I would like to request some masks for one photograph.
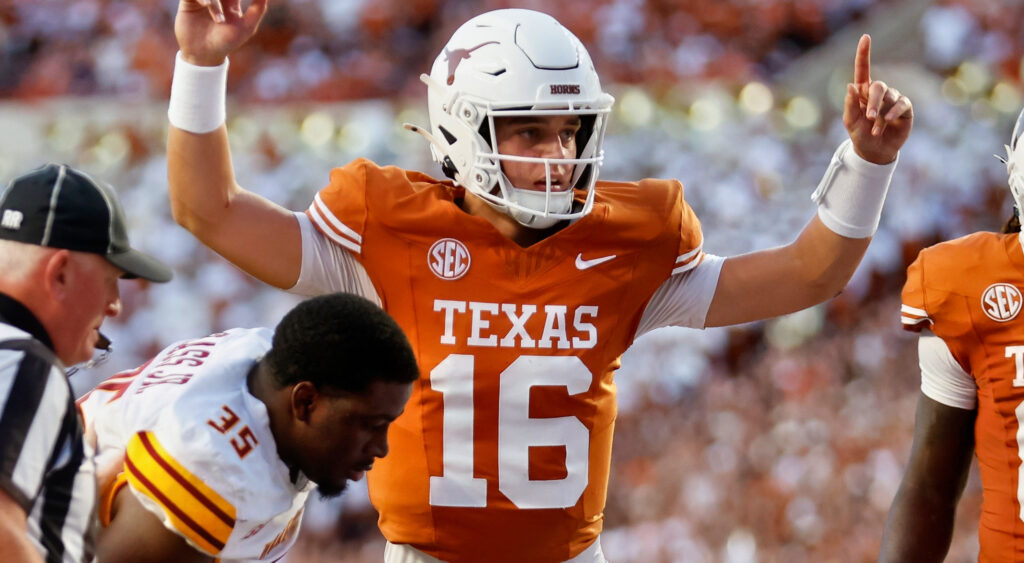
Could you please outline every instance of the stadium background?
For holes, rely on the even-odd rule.
[[[549,11],[588,44],[604,84],[617,98],[602,178],[680,177],[706,232],[705,250],[728,255],[788,242],[815,210],[809,198],[835,146],[846,136],[839,115],[843,85],[849,80],[857,36],[867,31],[873,35],[873,76],[898,87],[915,101],[916,124],[893,181],[880,230],[848,290],[828,304],[774,321],[706,332],[664,329],[643,337],[626,356],[617,378],[621,402],[603,542],[607,556],[616,563],[669,561],[724,562],[870,561],[876,557],[885,516],[908,457],[918,385],[915,340],[899,331],[899,293],[906,265],[924,245],[977,230],[998,230],[1011,211],[1003,167],[991,155],[1001,152],[1022,101],[1024,6],[1019,0],[602,0],[520,1],[274,0],[260,32],[231,62],[229,120],[234,157],[241,184],[293,209],[304,209],[333,166],[360,156],[439,174],[421,138],[401,130],[401,122],[427,123],[424,90],[418,80],[455,26],[479,12],[512,5]],[[169,218],[166,190],[165,113],[175,47],[171,28],[177,0],[0,0],[0,182],[48,160],[67,161],[115,185],[126,206],[135,243],[174,265],[178,277],[168,285],[123,284],[124,314],[106,325],[117,351],[106,364],[74,376],[81,391],[116,371],[137,365],[169,342],[233,326],[274,325],[296,298],[254,282],[205,249]],[[289,562],[380,561],[382,542],[362,482],[335,503],[312,502]],[[972,472],[949,560],[966,562],[976,557],[979,484]]]

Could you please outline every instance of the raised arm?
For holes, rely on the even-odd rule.
[[[864,35],[859,42],[855,59],[854,80],[847,88],[843,120],[850,136],[850,144],[840,147],[815,195],[820,210],[794,242],[786,246],[729,258],[724,262],[718,285],[706,319],[706,326],[723,326],[764,319],[797,311],[832,298],[844,288],[863,256],[877,225],[893,164],[912,127],[913,113],[909,99],[884,83],[870,79],[870,38]]]
[[[171,124],[168,142],[168,172],[171,206],[175,220],[190,231],[206,245],[258,279],[281,288],[292,287],[298,278],[301,266],[301,240],[299,226],[292,212],[239,186],[236,181],[223,118],[225,60],[254,34],[267,8],[267,0],[254,0],[243,13],[239,0],[181,0],[175,22],[175,34],[180,48],[169,113]]]
[[[973,432],[977,411],[947,406],[931,399],[922,393],[919,399],[915,423],[915,434],[907,469],[892,505],[885,525],[879,561],[889,563],[908,562],[919,563],[940,562],[944,560],[951,542],[956,508],[968,475],[974,449]]]

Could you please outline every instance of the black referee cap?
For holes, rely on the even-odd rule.
[[[113,190],[80,171],[65,165],[48,164],[12,180],[0,197],[0,239],[69,250],[99,254],[126,273],[124,278],[141,278],[155,282],[168,282],[172,276],[171,269],[156,259],[131,248],[128,239],[124,213]]]

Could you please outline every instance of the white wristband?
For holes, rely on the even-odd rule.
[[[880,165],[869,162],[860,157],[853,148],[851,140],[847,139],[837,148],[821,181],[810,198],[818,205],[818,217],[833,232],[848,238],[867,238],[874,234],[878,226],[884,201],[898,158],[889,164]]]
[[[194,133],[208,133],[217,129],[226,121],[226,83],[229,63],[226,59],[221,65],[214,67],[197,66],[186,62],[179,51],[176,58],[168,110],[168,119],[173,127]]]

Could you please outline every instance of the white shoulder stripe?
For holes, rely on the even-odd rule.
[[[925,322],[932,324],[935,324],[931,319],[927,317],[921,318],[915,318],[904,316],[902,316],[901,319],[902,324],[907,325],[916,325]]]
[[[362,237],[355,231],[347,226],[335,217],[323,201],[319,193],[314,197],[314,206],[318,211],[331,225],[339,233],[348,237],[358,244],[362,244]]]
[[[314,221],[320,228],[323,233],[335,243],[351,250],[354,252],[361,254],[361,246],[339,235],[326,224],[323,217],[314,210],[312,217]]]
[[[672,275],[676,275],[684,273],[689,271],[695,268],[702,260],[702,256],[698,256],[687,263],[674,269],[672,272]]]
[[[675,263],[680,263],[685,262],[702,252],[702,244],[697,247],[691,251],[677,257]]]
[[[687,272],[695,267],[700,263],[703,252],[702,250],[703,246],[702,243],[692,250],[676,258],[675,264],[683,264],[677,267],[672,271],[672,275],[676,275]]]
[[[332,221],[332,224],[336,222],[347,230],[350,230],[339,222],[333,215],[325,215],[318,207],[321,203],[318,198],[310,208],[310,215],[312,219],[323,233],[335,243],[348,249],[358,254],[361,254],[361,245],[339,234],[327,221]],[[360,242],[362,238],[357,236]]]
[[[921,317],[928,317],[927,311],[909,306],[905,304],[901,306],[901,312]]]

